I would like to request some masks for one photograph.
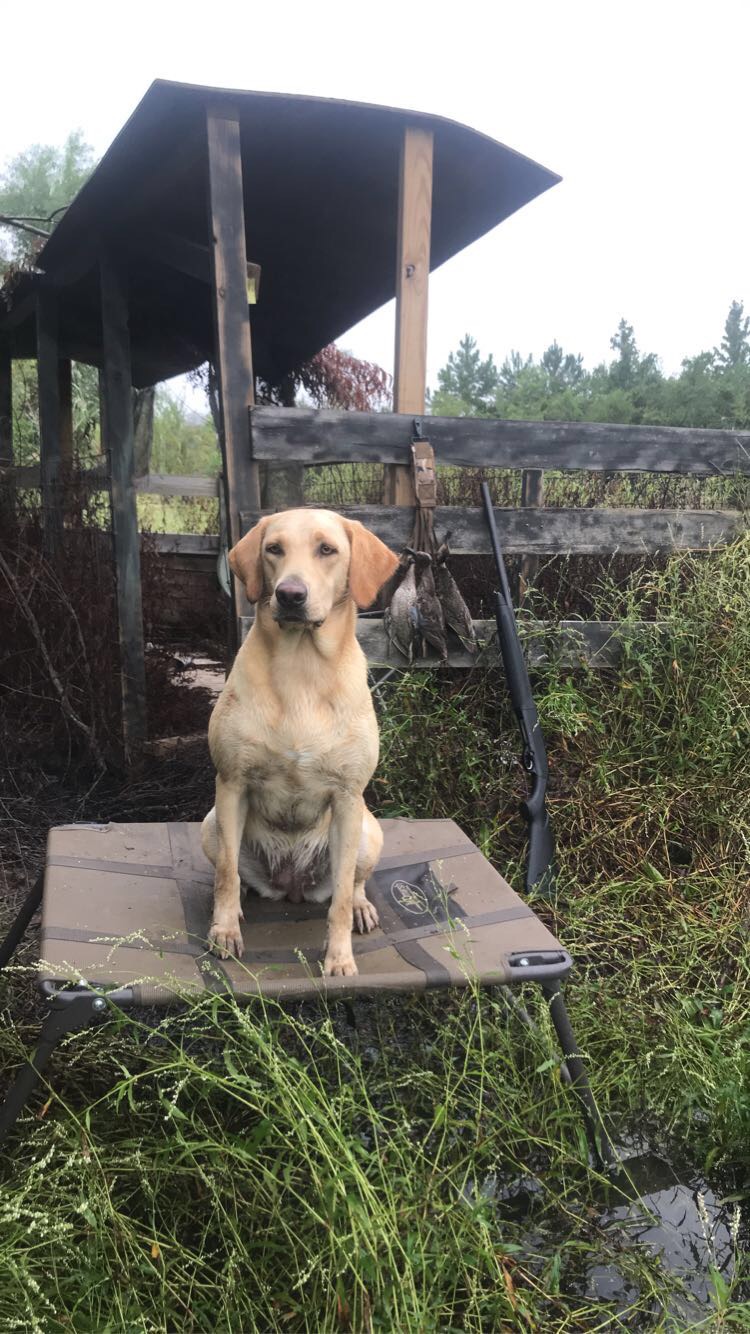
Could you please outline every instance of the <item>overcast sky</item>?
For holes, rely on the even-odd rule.
[[[718,342],[731,299],[750,301],[750,203],[748,71],[750,12],[748,0],[613,2],[522,0],[450,4],[384,0],[372,5],[326,0],[256,5],[216,0],[206,3],[129,0],[128,5],[42,0],[29,11],[14,4],[3,11],[3,57],[0,78],[0,164],[35,142],[60,142],[77,127],[101,154],[156,76],[223,86],[350,98],[429,111],[455,118],[500,140],[560,174],[564,181],[438,271],[430,281],[429,383],[465,331],[473,333],[483,350],[501,360],[512,347],[539,355],[554,338],[593,365],[609,355],[609,340],[622,314],[634,325],[641,350],[658,352],[668,374],[678,370],[682,359]],[[339,340],[349,350],[392,369],[393,309],[390,305]]]

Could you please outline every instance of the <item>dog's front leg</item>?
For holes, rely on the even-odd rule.
[[[354,882],[363,818],[363,799],[360,795],[343,792],[334,796],[329,839],[330,862],[333,887],[331,904],[328,915],[328,934],[324,970],[325,976],[350,976],[358,973],[352,950],[353,904]]]
[[[215,870],[213,919],[208,938],[223,959],[233,955],[241,957],[243,949],[240,921],[242,916],[240,905],[240,879],[238,867],[240,847],[248,806],[248,796],[245,788],[227,782],[217,775],[215,808],[217,844]]]

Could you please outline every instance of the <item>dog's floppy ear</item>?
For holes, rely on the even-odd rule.
[[[261,555],[261,546],[264,531],[269,518],[264,516],[230,551],[228,557],[230,567],[233,573],[244,583],[248,599],[252,603],[258,602],[263,592],[263,575]]]
[[[399,562],[395,554],[375,535],[356,520],[344,520],[350,542],[351,550],[349,577],[349,588],[352,597],[360,609],[365,609],[373,603],[381,587],[394,571]]]

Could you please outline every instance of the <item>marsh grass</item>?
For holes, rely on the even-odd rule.
[[[717,1176],[742,1210],[732,1263],[718,1270],[709,1233],[695,1266],[708,1280],[702,1297],[689,1299],[695,1275],[674,1273],[622,1226],[602,1222],[602,1178],[591,1168],[577,1110],[563,1082],[547,1010],[532,987],[521,992],[539,1027],[531,1034],[507,1015],[501,996],[466,991],[287,1011],[259,1002],[244,1010],[214,994],[161,1019],[113,1016],[99,1031],[70,1040],[52,1068],[44,1116],[29,1115],[11,1142],[0,1205],[0,1329],[53,1331],[410,1331],[748,1329],[746,1226],[750,1133],[750,965],[747,946],[750,829],[750,538],[709,559],[676,557],[661,571],[641,572],[626,589],[626,612],[635,624],[649,605],[662,636],[627,639],[622,667],[606,675],[545,666],[534,682],[551,761],[550,803],[559,845],[560,889],[556,905],[535,904],[577,960],[568,989],[569,1007],[600,1104],[620,1141],[638,1131],[680,1147],[695,1168]],[[524,843],[515,808],[523,789],[515,728],[499,671],[465,677],[406,675],[382,688],[382,762],[369,797],[380,814],[451,816],[519,886]],[[0,1040],[7,1065],[18,1061],[33,1027],[10,1024]],[[591,1274],[601,1268],[620,1277],[628,1300],[594,1291]],[[601,618],[624,591],[604,579],[594,593]],[[4,983],[8,1006],[29,983],[21,973]],[[516,1201],[524,1190],[532,1203],[520,1213]]]

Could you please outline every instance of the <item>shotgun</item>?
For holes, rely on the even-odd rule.
[[[496,618],[500,649],[512,705],[518,722],[523,746],[522,763],[529,780],[529,794],[519,808],[528,828],[528,844],[525,877],[526,889],[547,898],[553,897],[556,889],[556,874],[554,862],[554,841],[546,804],[548,764],[545,744],[532,694],[528,672],[520,642],[509,586],[488,486],[485,481],[482,485],[482,500],[501,589],[496,594]]]

